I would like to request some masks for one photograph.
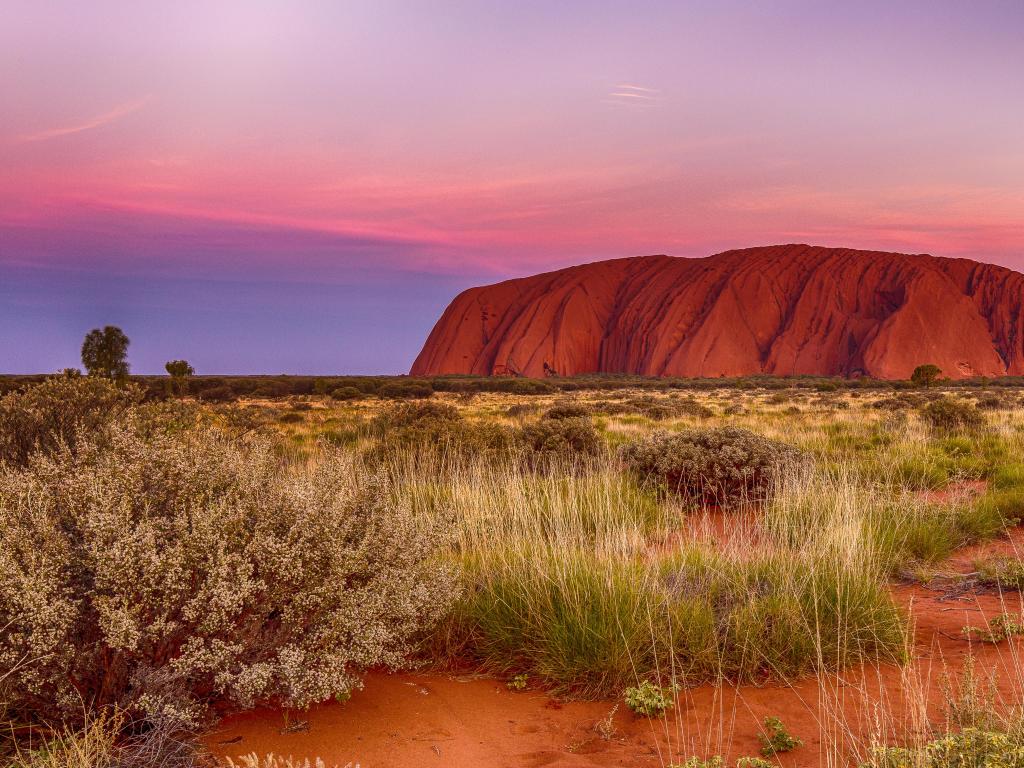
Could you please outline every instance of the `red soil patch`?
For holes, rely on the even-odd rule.
[[[1003,611],[1021,612],[1021,596],[959,591],[949,579],[943,585],[894,585],[894,599],[912,613],[915,625],[912,663],[905,671],[894,665],[871,665],[836,675],[809,678],[790,685],[702,686],[684,691],[665,720],[637,719],[621,704],[613,718],[614,736],[605,739],[597,727],[616,702],[556,702],[540,691],[510,692],[500,680],[432,674],[368,674],[365,688],[345,704],[323,704],[301,714],[309,729],[282,734],[284,720],[280,711],[260,710],[227,718],[206,740],[216,756],[234,757],[251,752],[323,758],[327,765],[379,768],[434,765],[449,768],[532,768],[539,766],[664,766],[692,755],[723,754],[728,762],[740,756],[758,754],[758,732],[765,716],[778,716],[806,745],[779,758],[783,766],[819,766],[827,764],[831,745],[846,744],[847,733],[861,738],[874,732],[880,702],[891,715],[886,731],[894,739],[912,732],[923,702],[932,717],[941,716],[941,681],[945,671],[955,675],[972,652],[980,673],[996,670],[1001,701],[1020,701],[1024,694],[1024,681],[1018,675],[1022,645],[1016,640],[994,645],[968,641],[962,631],[966,625],[980,626]],[[968,573],[979,554],[1012,553],[1024,542],[1024,531],[1016,529],[1009,538],[965,549],[946,564],[951,573]]]

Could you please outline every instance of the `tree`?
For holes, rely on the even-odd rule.
[[[121,329],[115,326],[107,326],[102,329],[93,329],[86,336],[81,349],[82,361],[89,375],[113,379],[123,379],[128,376],[129,368],[126,358],[127,351],[130,341]]]
[[[933,364],[924,364],[916,367],[911,376],[911,381],[915,386],[930,387],[937,379],[942,372],[940,368]]]
[[[173,360],[165,363],[165,368],[171,379],[169,383],[169,390],[174,394],[182,395],[186,393],[188,389],[188,380],[195,372],[192,366],[185,360]]]

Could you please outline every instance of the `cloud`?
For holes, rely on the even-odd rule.
[[[119,105],[107,112],[80,123],[45,130],[21,136],[20,141],[24,143],[43,141],[90,130],[109,124],[139,110],[149,101],[151,97],[147,96],[141,99]]]
[[[603,100],[605,103],[616,104],[641,105],[652,104],[661,101],[661,90],[653,88],[626,83],[619,83],[614,86]]]

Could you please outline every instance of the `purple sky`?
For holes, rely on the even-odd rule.
[[[81,337],[96,325],[120,324],[133,340],[129,356],[135,372],[158,372],[169,358],[187,357],[201,373],[396,373],[407,369],[436,317],[458,290],[475,284],[601,258],[653,253],[698,257],[729,248],[796,241],[970,257],[1021,269],[1024,259],[1024,2],[628,2],[208,2],[59,2],[2,0],[0,64],[0,372],[36,372],[77,365]]]

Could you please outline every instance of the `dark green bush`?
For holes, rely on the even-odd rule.
[[[434,393],[433,387],[428,382],[418,381],[401,381],[386,384],[380,387],[377,391],[378,396],[383,399],[422,399],[431,397]]]
[[[510,451],[517,442],[513,430],[497,424],[467,422],[455,406],[433,401],[396,404],[371,420],[368,432],[376,439],[375,444],[365,453],[367,460],[374,461],[402,451],[427,449],[440,451],[454,458],[465,458],[498,451]]]
[[[576,456],[595,456],[601,451],[602,442],[590,418],[576,417],[542,419],[534,423],[525,425],[519,430],[518,439],[525,450],[534,458],[553,458],[557,456],[571,457]]]
[[[204,389],[196,395],[201,400],[211,402],[227,402],[236,399],[237,395],[232,387],[228,385],[223,385]]]
[[[543,414],[542,418],[547,419],[589,418],[591,411],[588,407],[577,403],[568,402],[564,403],[557,403],[550,408]]]
[[[705,502],[729,504],[745,500],[758,500],[766,497],[777,480],[781,470],[804,460],[804,455],[796,448],[738,427],[723,427],[711,429],[692,429],[677,433],[658,432],[641,441],[623,446],[619,453],[625,465],[645,480],[655,482],[665,490]]]
[[[330,393],[330,397],[335,400],[344,401],[359,399],[363,397],[365,394],[355,387],[351,386],[334,388]]]
[[[978,430],[986,424],[984,415],[971,403],[947,397],[943,397],[927,404],[920,411],[922,419],[934,430],[943,432]]]

